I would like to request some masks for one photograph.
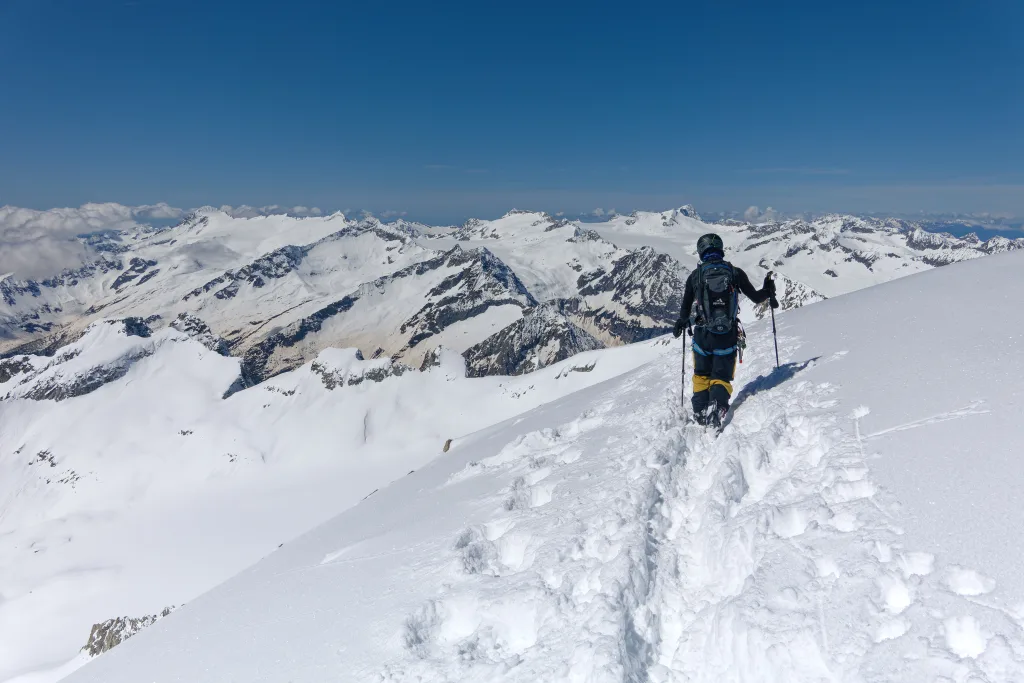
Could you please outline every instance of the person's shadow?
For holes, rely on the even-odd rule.
[[[800,362],[791,362],[774,369],[768,375],[761,375],[746,384],[742,390],[736,395],[732,402],[731,407],[723,427],[727,426],[732,420],[736,410],[749,398],[758,393],[772,389],[791,379],[799,372],[814,364],[821,356]]]

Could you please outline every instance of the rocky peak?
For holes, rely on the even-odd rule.
[[[93,625],[86,645],[80,650],[94,658],[110,650],[149,626],[172,613],[176,606],[166,608],[158,614],[148,615],[141,617],[118,617]]]
[[[466,359],[468,376],[503,375],[517,375],[536,370],[584,351],[603,348],[604,344],[573,323],[557,304],[547,303],[528,309],[522,318],[469,349],[463,355]]]
[[[325,387],[329,390],[361,384],[365,381],[380,382],[389,377],[402,375],[412,370],[409,366],[393,361],[389,358],[382,358],[366,361],[359,349],[325,349],[310,366],[310,372],[318,376]]]

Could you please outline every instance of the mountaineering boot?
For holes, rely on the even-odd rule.
[[[706,424],[712,427],[718,432],[722,431],[728,411],[728,406],[720,407],[718,403],[712,402],[709,406]]]

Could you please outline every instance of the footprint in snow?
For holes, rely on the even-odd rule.
[[[531,565],[536,555],[536,545],[532,534],[525,532],[512,532],[515,526],[514,520],[506,518],[493,521],[478,527],[470,527],[461,531],[452,548],[457,551],[456,566],[460,572],[467,575],[477,575],[502,576],[522,571]]]
[[[967,615],[947,618],[943,623],[943,630],[947,647],[955,654],[962,658],[976,658],[984,653],[992,635],[983,629],[980,623],[972,616]]]
[[[980,596],[995,590],[995,581],[971,569],[952,565],[947,571],[944,581],[945,585],[955,594],[966,597]]]

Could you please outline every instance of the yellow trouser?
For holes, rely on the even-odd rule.
[[[710,377],[698,375],[693,375],[693,389],[694,393],[709,390],[711,386],[718,385],[722,386],[730,396],[733,391],[732,384],[728,381],[717,379],[711,379]]]

